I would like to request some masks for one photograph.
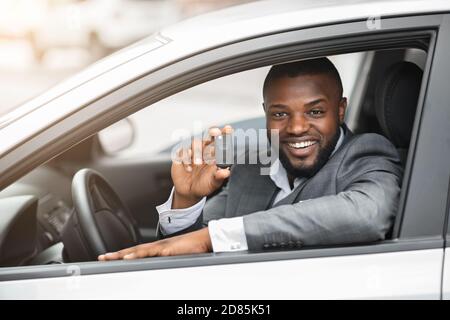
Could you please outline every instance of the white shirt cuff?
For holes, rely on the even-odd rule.
[[[173,187],[168,200],[163,204],[155,207],[159,214],[159,224],[161,232],[165,235],[171,234],[182,230],[194,224],[202,212],[204,206],[206,201],[206,197],[203,197],[199,202],[192,206],[188,208],[178,209],[172,209],[172,205],[174,189]]]
[[[228,218],[216,220],[212,220],[208,223],[208,227],[213,249],[214,252],[220,252],[241,251],[248,250],[248,247],[244,228],[243,217],[237,217],[233,218]]]

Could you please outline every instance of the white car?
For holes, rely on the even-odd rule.
[[[376,1],[327,1],[326,5],[313,1],[261,1],[216,12],[179,23],[100,61],[76,76],[2,117],[0,123],[0,266],[0,299],[93,299],[97,298],[156,299],[450,299],[450,263],[445,259],[450,195],[450,132],[449,84],[450,80],[450,3],[444,0]],[[398,213],[388,239],[374,243],[345,244],[331,247],[272,248],[259,252],[224,253],[152,258],[129,261],[97,262],[94,257],[103,249],[143,241],[153,241],[157,220],[155,206],[165,201],[171,188],[169,143],[157,145],[148,154],[126,153],[138,117],[144,113],[148,136],[169,136],[172,129],[198,119],[203,122],[191,131],[202,130],[213,122],[219,124],[260,117],[253,99],[236,107],[228,88],[209,92],[216,96],[217,104],[209,106],[217,118],[202,118],[207,108],[196,108],[190,94],[201,86],[227,84],[241,77],[250,91],[258,90],[264,75],[260,70],[274,64],[320,56],[330,56],[356,67],[346,93],[351,97],[345,123],[356,133],[375,132],[386,135],[398,147],[405,170]],[[81,168],[92,168],[109,180],[110,186],[95,176],[75,175]],[[115,217],[125,217],[124,228],[115,226],[102,209]],[[104,152],[109,139],[122,139],[114,152]],[[113,135],[98,133],[113,124],[118,128]],[[206,290],[196,290],[199,282],[212,285]],[[78,234],[78,239],[67,237],[67,232]],[[157,141],[148,139],[149,149]],[[231,96],[228,108],[224,102]]]

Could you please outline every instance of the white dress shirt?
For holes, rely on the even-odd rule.
[[[239,251],[248,250],[243,221],[243,217],[236,217],[232,218],[225,218],[217,220],[211,220],[208,224],[209,232],[214,252],[218,252]],[[173,187],[169,199],[163,204],[156,207],[159,214],[159,222],[161,231],[164,235],[171,234],[184,229],[193,224],[201,214],[206,201],[206,197],[191,207],[182,209],[171,209],[174,189]],[[287,172],[278,159],[270,166],[270,177],[277,187],[280,189],[275,198],[273,204],[274,204],[288,196],[300,183],[302,179],[296,178],[292,190],[289,183]],[[332,154],[339,148],[342,143],[344,136],[342,127],[340,129],[340,135],[338,141]]]

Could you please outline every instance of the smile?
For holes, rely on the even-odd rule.
[[[292,148],[299,149],[303,149],[313,145],[317,143],[317,141],[301,141],[303,142],[291,143],[287,143],[288,146]]]

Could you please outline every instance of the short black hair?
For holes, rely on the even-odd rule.
[[[263,97],[271,81],[275,79],[281,78],[287,76],[292,78],[304,75],[310,75],[325,74],[331,76],[335,81],[338,88],[338,93],[340,98],[342,98],[343,91],[342,82],[339,73],[333,63],[326,57],[321,57],[323,58],[319,58],[297,61],[293,62],[284,64],[276,65],[272,66],[268,73],[264,82],[263,89]]]

